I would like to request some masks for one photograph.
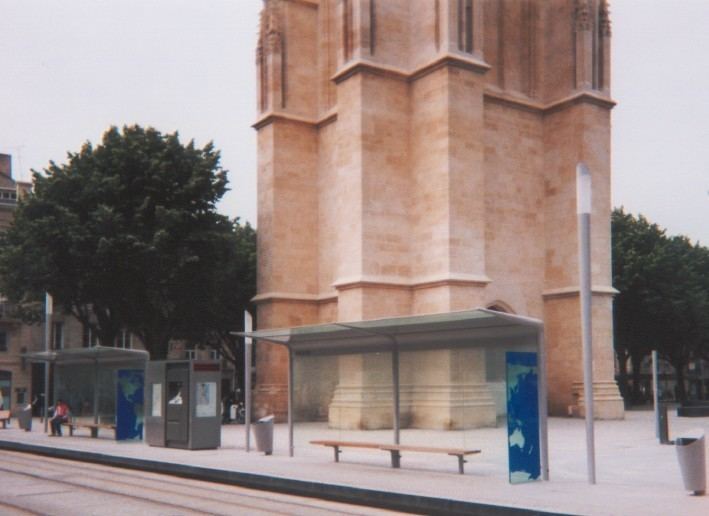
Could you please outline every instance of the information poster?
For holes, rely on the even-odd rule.
[[[133,369],[122,369],[117,371],[116,421],[116,440],[142,439],[143,434],[144,386],[144,374],[143,370]]]
[[[540,453],[538,388],[538,371],[537,354],[529,352],[506,352],[506,361],[508,442],[509,458],[509,481],[514,484],[538,480],[541,472]]]
[[[152,383],[152,388],[151,417],[162,417],[162,383]]]
[[[216,382],[198,382],[196,385],[196,417],[217,417],[217,386]]]

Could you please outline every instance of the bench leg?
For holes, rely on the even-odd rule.
[[[3,429],[6,429],[6,426],[7,420],[3,419],[2,421],[2,425]]]
[[[91,433],[91,437],[93,438],[97,438],[98,436],[98,428],[92,427],[90,429]]]
[[[401,455],[399,451],[397,450],[390,450],[391,456],[392,469],[393,468],[400,468],[400,461]]]
[[[74,427],[71,425],[67,428],[69,428],[69,435],[72,436],[73,436]]]
[[[341,452],[339,446],[335,446],[333,447],[334,455],[334,460],[335,462],[339,462],[339,456]]]
[[[464,464],[467,462],[462,455],[459,455],[458,458],[459,473],[462,474],[464,474]]]

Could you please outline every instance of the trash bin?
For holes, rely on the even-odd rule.
[[[32,423],[32,406],[29,404],[19,410],[17,414],[18,423],[20,428],[26,431],[31,431]]]
[[[273,432],[274,416],[270,415],[260,419],[252,425],[254,435],[256,442],[257,451],[264,452],[265,455],[271,455],[273,450]]]
[[[678,459],[685,489],[692,492],[696,495],[705,495],[706,485],[705,456],[705,436],[702,430],[688,432],[689,435],[682,437],[678,437],[675,441]]]

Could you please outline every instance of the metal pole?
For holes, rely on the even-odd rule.
[[[538,361],[539,383],[538,397],[539,411],[540,451],[540,456],[542,479],[548,482],[549,478],[548,439],[548,426],[547,415],[548,411],[547,400],[546,352],[545,347],[544,332],[541,328],[538,333]]]
[[[656,349],[651,352],[652,362],[652,374],[653,396],[653,402],[656,425],[656,438],[661,438],[661,425],[659,401],[659,373],[658,369],[659,365],[658,360],[658,353]]]
[[[250,438],[251,416],[252,409],[251,396],[251,371],[252,339],[249,337],[245,337],[244,342],[245,342],[244,385],[245,413],[245,439],[246,451],[250,452]],[[250,312],[244,311],[244,332],[252,332],[252,318]]]
[[[592,344],[591,323],[591,285],[590,244],[591,190],[591,175],[585,163],[579,162],[576,167],[577,177],[577,203],[579,246],[579,265],[581,322],[584,388],[585,419],[587,447],[587,464],[588,480],[590,484],[596,484],[595,467],[594,423],[593,398]]]
[[[398,346],[395,345],[392,355],[392,368],[393,390],[394,428],[394,443],[398,445],[400,442],[400,411],[399,366],[399,353]]]
[[[98,361],[97,357],[94,361],[94,383],[95,381],[94,390],[94,400],[93,404],[94,420],[94,424],[98,424],[99,420],[99,413],[98,409],[99,401],[99,372]]]
[[[45,299],[45,351],[49,354],[50,349],[51,321],[53,309],[53,301],[50,294],[46,292]],[[44,430],[46,434],[48,431],[49,384],[50,378],[50,361],[44,362],[44,380],[45,388],[43,409],[44,419]]]
[[[295,353],[288,347],[289,360],[288,379],[288,428],[289,450],[289,456],[294,457],[294,436],[293,419],[294,397],[294,365]]]

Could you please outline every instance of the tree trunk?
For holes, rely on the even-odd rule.
[[[616,350],[616,356],[617,356],[619,372],[618,377],[618,384],[620,392],[626,403],[630,404],[630,395],[628,381],[628,376],[627,365],[629,357],[627,352]]]
[[[685,375],[684,370],[686,364],[682,363],[672,363],[673,367],[675,368],[676,386],[675,391],[677,400],[683,403],[687,400],[687,394],[685,386]]]
[[[641,366],[644,355],[642,354],[631,354],[631,361],[633,370],[632,377],[633,380],[631,402],[634,404],[641,404],[645,402],[644,396],[641,389]]]

